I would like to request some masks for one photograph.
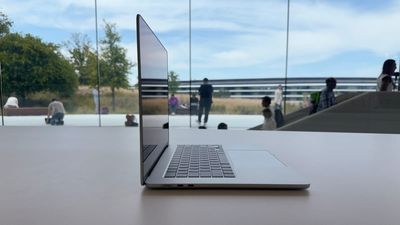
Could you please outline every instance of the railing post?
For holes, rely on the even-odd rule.
[[[4,118],[3,103],[3,84],[2,79],[3,81],[2,72],[1,61],[0,63],[0,101],[1,107],[0,105],[1,111],[1,116],[2,122],[2,126],[4,126]]]

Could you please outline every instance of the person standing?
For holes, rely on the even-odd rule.
[[[95,106],[95,113],[98,114],[99,112],[99,93],[97,89],[96,88],[92,88],[92,93]]]
[[[169,103],[171,115],[175,115],[176,114],[176,110],[178,106],[178,102],[179,103],[177,96],[176,98],[174,94],[171,94],[171,96],[169,100]]]
[[[281,84],[280,83],[275,91],[274,96],[275,105],[275,109],[282,110],[283,93],[283,89]]]
[[[333,91],[336,87],[336,83],[337,83],[335,78],[331,77],[332,78],[328,78],[324,81],[326,82],[326,86],[321,92],[317,108],[317,112],[323,110],[332,106],[336,104],[336,100],[335,95]]]
[[[377,79],[377,86],[376,90],[379,91],[388,91],[390,92],[395,90],[395,85],[393,80],[392,77],[395,73],[396,67],[397,69],[395,60],[391,59],[387,59],[384,63],[382,68],[382,72],[378,78]]]
[[[204,112],[204,124],[205,126],[208,121],[208,117],[211,107],[212,103],[212,99],[213,89],[212,85],[208,83],[208,78],[204,78],[203,81],[203,83],[198,90],[200,98],[199,105],[198,119],[197,122],[200,123],[201,123],[202,115]]]
[[[48,107],[48,111],[47,120],[49,120],[50,118],[50,124],[53,125],[63,125],[63,120],[65,112],[65,110],[62,102],[59,101],[55,99],[52,99],[52,100]],[[50,117],[51,115],[51,118]]]

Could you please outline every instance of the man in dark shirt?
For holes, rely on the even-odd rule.
[[[326,86],[321,92],[317,110],[317,112],[328,108],[336,104],[336,100],[335,95],[333,91],[336,87],[336,79],[332,77],[329,78],[325,80],[326,84]]]
[[[199,106],[198,119],[197,123],[201,123],[201,118],[204,111],[205,116],[204,117],[204,124],[206,124],[208,120],[208,115],[211,108],[212,100],[213,88],[211,84],[208,84],[208,80],[209,79],[205,78],[203,79],[203,83],[198,90],[200,98]]]

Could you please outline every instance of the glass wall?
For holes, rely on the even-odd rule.
[[[259,92],[273,96],[275,86],[260,86],[255,89],[249,88],[250,84],[242,79],[268,78],[284,79],[285,69],[286,39],[286,20],[287,2],[282,0],[266,1],[259,0],[247,1],[236,1],[226,0],[216,1],[206,1],[192,1],[191,17],[192,27],[192,58],[191,68],[192,72],[192,93],[198,93],[199,87],[203,82],[204,77],[208,79],[214,90],[209,119],[206,124],[209,128],[215,129],[219,123],[223,122],[233,129],[237,128],[244,129],[255,126],[264,122],[261,114],[262,108],[259,94],[251,95],[254,93]],[[191,120],[191,125],[195,127],[206,123],[204,113],[199,121],[198,116],[194,115]],[[226,80],[237,80],[228,88]]]
[[[46,126],[45,120],[49,103],[54,99],[63,103],[68,118],[65,122],[70,125],[98,125],[98,120],[84,117],[88,114],[94,114],[93,102],[89,87],[88,80],[95,71],[91,71],[88,66],[88,53],[93,51],[94,21],[94,4],[87,2],[53,1],[36,0],[27,2],[1,0],[0,17],[0,47],[0,62],[2,66],[2,97],[4,109],[4,126]]]
[[[373,92],[376,88],[376,78],[381,72],[383,62],[390,58],[399,60],[399,43],[396,38],[399,1],[378,2],[374,1],[335,1],[331,0],[315,1],[309,0],[295,1],[281,0],[264,1],[224,0],[219,1],[199,0],[178,0],[167,3],[161,0],[149,1],[57,1],[37,0],[25,3],[3,0],[0,12],[0,54],[3,106],[11,96],[17,98],[20,109],[4,109],[4,126],[22,125],[27,126],[33,125],[46,126],[44,119],[47,115],[47,107],[53,98],[59,99],[65,106],[65,125],[90,126],[125,126],[127,114],[138,115],[136,31],[135,18],[137,13],[142,15],[167,49],[169,58],[169,93],[177,98],[176,105],[170,109],[170,126],[175,127],[198,127],[204,125],[204,114],[198,123],[199,88],[206,77],[214,89],[207,129],[216,129],[219,123],[224,122],[231,129],[247,129],[256,127],[264,122],[261,98],[268,95],[271,99],[271,105],[276,106],[293,121],[294,115],[306,116],[311,107],[311,98],[325,87],[325,78],[336,77],[337,83],[334,93],[340,102],[361,92]]]
[[[358,83],[353,83],[347,78],[372,78],[372,83],[378,77],[381,72],[383,62],[389,58],[398,59],[400,44],[395,36],[396,31],[399,26],[397,22],[398,16],[396,8],[400,7],[398,1],[391,1],[383,3],[376,1],[339,1],[329,0],[317,1],[306,0],[302,1],[293,1],[290,6],[290,29],[288,78],[318,78],[322,81],[326,78],[333,77],[337,79],[336,91],[338,95],[362,91],[375,91],[375,85],[370,83],[370,88],[360,85],[361,79]],[[313,84],[311,91],[318,91],[325,87],[325,83]],[[304,93],[306,98],[310,90],[308,89]]]
[[[10,96],[16,97],[19,104],[18,109],[4,109],[4,125],[45,126],[45,118],[47,114],[47,108],[54,97],[63,103],[65,110],[64,125],[89,126],[126,126],[127,114],[136,115],[132,122],[137,122],[138,106],[137,77],[136,28],[135,19],[137,13],[141,13],[168,50],[169,58],[170,74],[176,74],[179,80],[189,80],[189,2],[185,0],[174,1],[167,4],[163,1],[102,1],[52,1],[40,0],[32,1],[28,4],[8,0],[2,1],[1,16],[1,32],[0,62],[2,66],[2,99],[5,105]],[[171,120],[172,124],[188,126],[189,117],[185,115],[178,120]],[[185,95],[180,104],[186,105],[185,101]],[[30,36],[35,37],[31,41]]]

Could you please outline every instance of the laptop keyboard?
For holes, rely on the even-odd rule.
[[[173,156],[165,175],[165,178],[233,178],[235,177],[234,173],[226,156],[221,145],[178,145],[178,146]]]

